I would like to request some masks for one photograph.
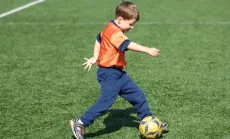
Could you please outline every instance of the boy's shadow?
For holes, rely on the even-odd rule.
[[[101,136],[99,135],[108,134],[117,131],[123,127],[134,127],[138,128],[139,124],[139,119],[136,117],[131,116],[132,113],[136,113],[135,109],[133,108],[130,108],[126,109],[112,109],[105,112],[109,114],[106,118],[103,123],[105,124],[105,128],[98,131],[94,133],[87,133],[85,134],[85,138],[90,137]]]
[[[136,118],[138,117],[131,116],[131,114],[136,113],[135,109],[131,107],[132,108],[122,109],[112,109],[105,112],[105,114],[109,114],[108,115],[104,120],[104,122],[105,128],[93,133],[87,133],[85,134],[85,138],[91,137],[91,138],[105,134],[109,134],[113,132],[115,132],[119,130],[123,127],[132,127],[137,128],[137,132],[138,131],[140,119]],[[166,134],[170,131],[165,130],[164,132],[163,130],[163,134]],[[73,139],[76,139],[74,138],[76,137],[72,136]],[[141,136],[139,137],[142,139],[144,139]],[[162,136],[158,138],[162,138],[164,136]]]

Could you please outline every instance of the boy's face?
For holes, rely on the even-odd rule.
[[[127,32],[131,29],[135,28],[134,27],[135,22],[136,24],[136,20],[135,19],[127,20],[124,19],[120,17],[118,20],[118,26],[123,30],[121,31]]]

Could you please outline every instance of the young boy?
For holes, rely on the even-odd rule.
[[[159,56],[159,50],[155,48],[150,48],[136,43],[131,41],[126,37],[124,33],[134,28],[134,24],[139,20],[139,13],[137,9],[135,4],[131,2],[123,2],[116,7],[115,20],[111,20],[100,34],[98,34],[94,47],[94,56],[89,59],[85,58],[86,62],[83,64],[88,71],[92,68],[90,67],[97,62],[98,67],[97,74],[97,79],[100,84],[101,88],[101,95],[97,102],[93,105],[78,119],[71,119],[70,123],[74,136],[78,139],[84,139],[84,128],[92,124],[94,120],[111,107],[118,95],[122,97],[132,104],[135,108],[137,112],[138,118],[142,119],[147,116],[152,116],[152,112],[150,111],[146,97],[144,93],[134,82],[126,73],[123,69],[124,69],[126,65],[125,58],[125,51],[129,50],[146,53],[152,56]],[[167,122],[163,122],[161,128],[166,128],[168,124]]]

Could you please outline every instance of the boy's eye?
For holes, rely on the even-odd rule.
[[[135,23],[130,23],[130,26],[134,26]]]

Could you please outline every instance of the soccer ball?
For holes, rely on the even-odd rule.
[[[148,116],[146,117],[140,122],[139,129],[141,136],[147,139],[154,139],[161,136],[163,131],[163,129],[161,127],[162,122],[156,117],[152,116]]]

